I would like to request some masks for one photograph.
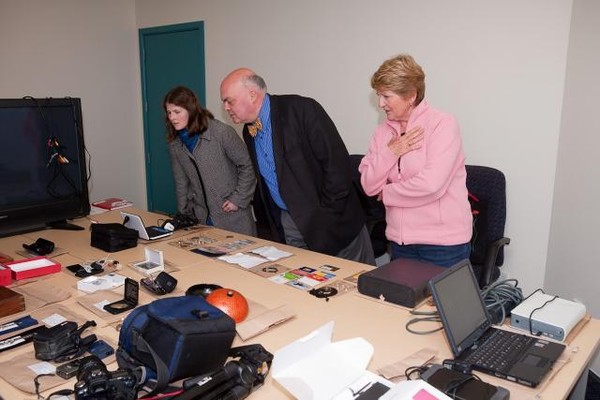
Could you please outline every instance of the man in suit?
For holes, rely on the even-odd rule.
[[[255,195],[254,209],[258,222],[259,236],[315,251],[373,265],[375,261],[363,211],[352,183],[349,154],[333,122],[319,103],[313,99],[294,95],[272,95],[268,93],[264,80],[250,69],[242,68],[233,71],[225,77],[221,84],[221,99],[226,110],[234,123],[244,123],[243,136],[257,173],[258,185]]]

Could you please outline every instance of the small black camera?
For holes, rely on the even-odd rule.
[[[74,387],[75,399],[88,400],[133,400],[138,398],[138,393],[140,380],[140,376],[132,369],[122,369],[120,368],[115,371],[108,371],[106,365],[96,356],[88,356],[81,359],[77,376],[77,381]]]
[[[194,216],[180,213],[176,213],[171,219],[166,220],[164,224],[163,223],[163,228],[171,230],[177,230],[193,226],[199,223],[198,219]]]

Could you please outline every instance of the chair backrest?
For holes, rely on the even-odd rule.
[[[376,258],[384,254],[387,250],[388,242],[385,233],[386,224],[385,219],[385,207],[382,202],[373,197],[367,195],[364,191],[360,182],[360,173],[358,168],[364,155],[360,154],[351,154],[350,161],[352,172],[353,185],[358,196],[366,218],[366,223],[370,236],[374,252]]]
[[[474,213],[474,226],[472,244],[472,250],[470,259],[472,264],[477,265],[485,264],[487,249],[493,241],[504,238],[504,232],[506,216],[506,183],[504,174],[500,171],[491,167],[467,165],[466,169],[467,173],[466,184],[469,192],[472,209]],[[495,266],[500,266],[504,263],[503,248],[500,248],[495,262]]]
[[[361,175],[358,168],[364,155],[360,154],[352,154],[350,157],[350,161],[352,172],[352,176],[353,184],[357,193],[363,209],[366,215],[367,221],[377,221],[385,218],[385,207],[381,201],[379,201],[374,197],[368,196],[364,191],[360,182]]]

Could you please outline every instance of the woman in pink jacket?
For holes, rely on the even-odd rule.
[[[399,55],[384,62],[372,77],[371,84],[379,99],[379,106],[386,114],[387,120],[376,128],[368,150],[359,167],[362,185],[366,193],[371,196],[377,195],[386,207],[386,236],[392,243],[392,260],[399,257],[416,259],[443,266],[451,266],[469,256],[472,231],[472,219],[466,185],[465,161],[459,127],[456,119],[452,115],[433,108],[424,100],[425,84],[425,73],[410,55]]]

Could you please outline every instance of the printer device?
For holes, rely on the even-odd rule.
[[[511,311],[511,326],[516,328],[525,330],[536,335],[541,335],[555,340],[564,341],[573,328],[582,320],[586,313],[586,308],[584,304],[571,301],[555,296],[539,292],[535,292],[524,300]]]

